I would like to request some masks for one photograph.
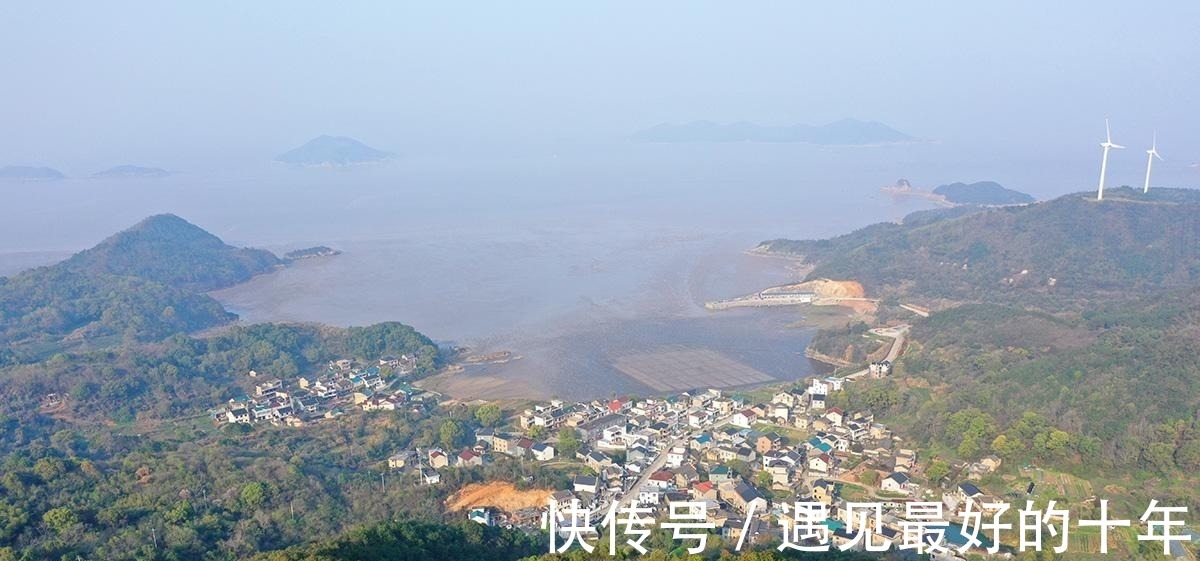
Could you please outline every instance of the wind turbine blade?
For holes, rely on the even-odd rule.
[[[1106,127],[1106,138],[1109,143],[1111,143],[1111,133],[1110,129],[1109,120],[1108,118],[1105,119]]]
[[[1124,146],[1115,144],[1110,144],[1111,148],[1119,149],[1123,149],[1127,147]]]

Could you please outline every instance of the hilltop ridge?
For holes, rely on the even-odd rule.
[[[1104,202],[1095,202],[1093,193],[1075,193],[1044,202],[1022,206],[985,209],[969,208],[922,212],[899,223],[881,223],[826,240],[768,240],[759,245],[756,251],[804,257],[814,268],[807,278],[852,278],[863,282],[871,294],[912,294],[935,298],[969,299],[1055,293],[1060,297],[1076,298],[1131,290],[1181,288],[1200,283],[1200,219],[1200,191],[1155,188],[1148,195],[1129,188],[1118,188]]]
[[[29,270],[11,277],[0,277],[0,344],[7,348],[0,355],[0,364],[37,359],[46,351],[81,345],[101,345],[126,339],[148,341],[228,323],[238,317],[202,292],[236,284],[279,266],[282,262],[268,251],[231,247],[213,235],[173,214],[151,216],[58,264]]]
[[[188,290],[210,291],[238,284],[282,264],[279,258],[265,250],[234,247],[224,243],[221,239],[173,214],[162,214],[146,218],[130,228],[108,237],[94,247],[77,253],[61,265],[69,269],[109,273],[124,276],[133,276]]]
[[[394,154],[373,148],[353,138],[340,136],[321,135],[296,148],[279,155],[275,160],[284,163],[303,166],[324,166],[329,167],[382,162],[392,158]]]

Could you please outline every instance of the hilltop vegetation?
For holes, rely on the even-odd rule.
[[[1200,359],[1191,351],[1200,333],[1200,289],[1142,300],[1098,307],[1066,319],[1017,307],[989,304],[969,304],[936,313],[913,328],[914,345],[900,363],[903,375],[923,382],[916,385],[877,384],[893,394],[877,409],[909,434],[955,451],[970,461],[994,452],[1012,461],[1046,463],[1094,473],[1098,468],[1110,475],[1145,470],[1160,473],[1200,471],[1200,396],[1193,390],[1200,385]],[[974,430],[963,430],[964,415],[971,417]],[[1042,427],[1036,432],[1026,428],[1032,423]]]
[[[1086,193],[1026,206],[983,210],[934,211],[910,217],[901,224],[880,224],[825,241],[775,241],[763,243],[764,250],[801,254],[815,266],[810,276],[862,280],[872,295],[883,296],[885,309],[905,301],[935,301],[939,308],[927,319],[905,316],[913,325],[910,346],[896,367],[900,380],[872,381],[853,387],[846,398],[855,407],[871,407],[893,426],[952,456],[971,461],[992,453],[1018,464],[1030,462],[1068,469],[1089,477],[1116,477],[1135,473],[1184,474],[1200,470],[1200,359],[1193,348],[1200,337],[1200,192],[1159,189],[1146,194],[1124,187],[1099,204]],[[1141,477],[1134,492],[1155,497],[1154,477]],[[1200,505],[1200,496],[1176,497]]]
[[[1068,195],[1055,200],[1027,206],[925,214],[899,224],[878,224],[832,240],[799,242],[776,240],[762,243],[762,250],[803,256],[815,266],[808,278],[852,278],[863,282],[873,294],[908,294],[926,298],[1015,301],[1024,298],[1038,298],[1042,306],[1057,306],[1081,298],[1116,295],[1191,286],[1200,281],[1200,235],[1200,192],[1157,189],[1146,195],[1125,187],[1117,190],[1101,205],[1088,194]]]
[[[26,271],[11,278],[0,278],[0,365],[35,360],[63,348],[107,346],[128,342],[157,340],[175,333],[192,331],[229,322],[236,318],[212,298],[136,277],[74,271],[59,265]]]
[[[278,266],[282,262],[268,251],[230,247],[213,235],[173,215],[153,216],[56,265],[29,270],[10,278],[0,278],[0,365],[39,360],[63,348],[99,348],[127,343],[160,340],[177,333],[189,332],[220,325],[237,318],[225,310],[216,300],[199,292],[229,286]]]
[[[671,539],[669,531],[660,529],[649,536],[644,543],[649,553],[640,556],[627,546],[610,555],[606,539],[601,539],[591,554],[576,546],[565,554],[547,554],[543,537],[530,537],[518,531],[487,527],[467,521],[450,524],[431,524],[406,521],[387,523],[357,529],[344,536],[253,557],[251,561],[401,561],[434,559],[448,561],[513,561],[524,558],[528,561],[593,561],[634,558],[650,561],[682,560],[687,561],[723,560],[750,561],[818,560],[849,561],[903,558],[900,553],[884,554],[853,551],[843,552],[835,548],[827,552],[802,552],[791,550],[781,554],[773,548],[746,546],[746,551],[736,554],[728,544],[722,544],[717,536],[709,536],[706,550],[698,555],[688,555],[679,544]]]
[[[422,561],[426,559],[512,561],[534,555],[544,549],[540,541],[518,530],[506,530],[465,521],[452,524],[437,524],[414,522],[389,523],[357,529],[344,536],[314,544],[256,556],[254,561]]]
[[[251,393],[251,381],[243,375],[253,369],[277,377],[288,378],[319,371],[327,361],[349,356],[373,361],[383,356],[417,356],[416,378],[432,372],[438,359],[437,345],[409,326],[392,322],[363,327],[332,328],[313,325],[263,324],[234,327],[217,336],[200,339],[179,334],[156,344],[128,344],[118,347],[52,356],[45,360],[0,370],[5,381],[4,394],[8,402],[0,406],[0,412],[20,417],[21,412],[35,409],[39,397],[52,392],[71,397],[66,406],[72,418],[121,422],[135,419],[165,419],[200,411],[240,394]]]
[[[444,489],[415,488],[412,481],[399,482],[389,493],[378,490],[376,467],[400,446],[462,446],[466,429],[456,420],[449,431],[439,430],[446,419],[409,411],[296,430],[234,425],[220,431],[204,415],[211,406],[252,391],[251,369],[282,379],[319,372],[330,359],[352,358],[371,363],[384,356],[414,356],[413,380],[435,371],[439,358],[437,345],[411,327],[396,322],[351,328],[267,324],[230,327],[202,338],[185,333],[234,319],[215,300],[195,290],[231,284],[278,263],[271,253],[233,248],[175,216],[153,217],[64,262],[0,279],[0,538],[0,559],[232,559],[311,540],[314,535],[335,535],[359,525],[410,513],[436,513],[445,493],[468,481],[502,478],[517,481],[517,468],[503,463],[446,477]],[[547,475],[537,471],[534,481],[545,486]],[[386,365],[380,375],[393,375]]]
[[[969,184],[958,182],[939,186],[932,190],[934,194],[943,196],[947,201],[957,204],[966,204],[990,206],[1025,204],[1032,203],[1035,199],[1030,195],[1006,188],[995,182],[989,181],[982,181]]]
[[[130,228],[109,237],[93,248],[78,253],[60,265],[71,270],[136,277],[177,288],[194,291],[210,291],[238,284],[282,264],[276,256],[265,250],[234,247],[226,244],[216,236],[172,214],[163,214],[147,218]]]

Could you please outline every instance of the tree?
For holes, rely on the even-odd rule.
[[[44,513],[42,518],[44,523],[56,532],[61,533],[69,529],[79,522],[78,516],[73,510],[68,507],[58,507],[49,510]]]
[[[975,436],[969,435],[964,437],[957,449],[957,452],[960,457],[966,459],[973,459],[979,451],[979,447]]]
[[[929,466],[926,471],[926,476],[930,483],[938,483],[949,474],[949,467],[947,463],[941,460],[934,460]]]
[[[181,525],[191,518],[193,514],[193,509],[189,500],[181,500],[163,514],[164,519],[171,524]]]
[[[1200,471],[1200,440],[1190,440],[1182,445],[1176,453],[1176,462],[1180,468],[1184,469],[1191,472]]]
[[[1145,457],[1148,464],[1155,469],[1162,472],[1170,471],[1174,466],[1173,453],[1173,449],[1171,445],[1164,443],[1151,443],[1144,453]]]
[[[445,449],[450,450],[455,449],[465,436],[465,429],[461,422],[449,419],[441,424],[439,428],[439,438],[440,442]]]
[[[1021,452],[1025,447],[1018,437],[1001,434],[995,438],[992,443],[992,449],[995,453],[1004,458],[1012,458]]]
[[[1061,430],[1052,430],[1049,434],[1046,445],[1048,450],[1055,452],[1062,450],[1067,447],[1070,441],[1070,434]]]
[[[34,466],[34,472],[44,481],[50,482],[60,477],[67,471],[67,467],[64,461],[58,458],[50,457],[38,459]]]
[[[248,508],[256,508],[262,505],[265,501],[267,490],[265,485],[260,482],[252,482],[246,484],[242,489],[239,496],[242,504]]]
[[[490,403],[480,406],[475,412],[475,416],[482,426],[487,427],[494,427],[498,425],[503,415],[502,411],[498,405]]]
[[[581,445],[579,441],[577,432],[574,428],[564,427],[559,432],[557,449],[558,453],[564,457],[569,458],[574,457]]]

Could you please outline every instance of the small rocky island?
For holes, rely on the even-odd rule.
[[[347,137],[323,135],[313,139],[301,146],[280,155],[275,160],[283,163],[301,166],[334,167],[385,162],[393,157],[392,153],[375,149],[355,139]]]
[[[284,254],[284,261],[296,261],[306,259],[339,255],[343,252],[326,246],[316,246],[312,247],[290,251]]]
[[[0,167],[0,181],[53,181],[65,178],[64,174],[57,170],[49,167],[42,167],[18,165]]]
[[[933,194],[942,196],[949,202],[955,204],[968,204],[988,206],[998,206],[1028,204],[1036,201],[1033,197],[1025,193],[1010,189],[992,181],[981,181],[969,184],[957,182],[939,186],[933,190]]]

